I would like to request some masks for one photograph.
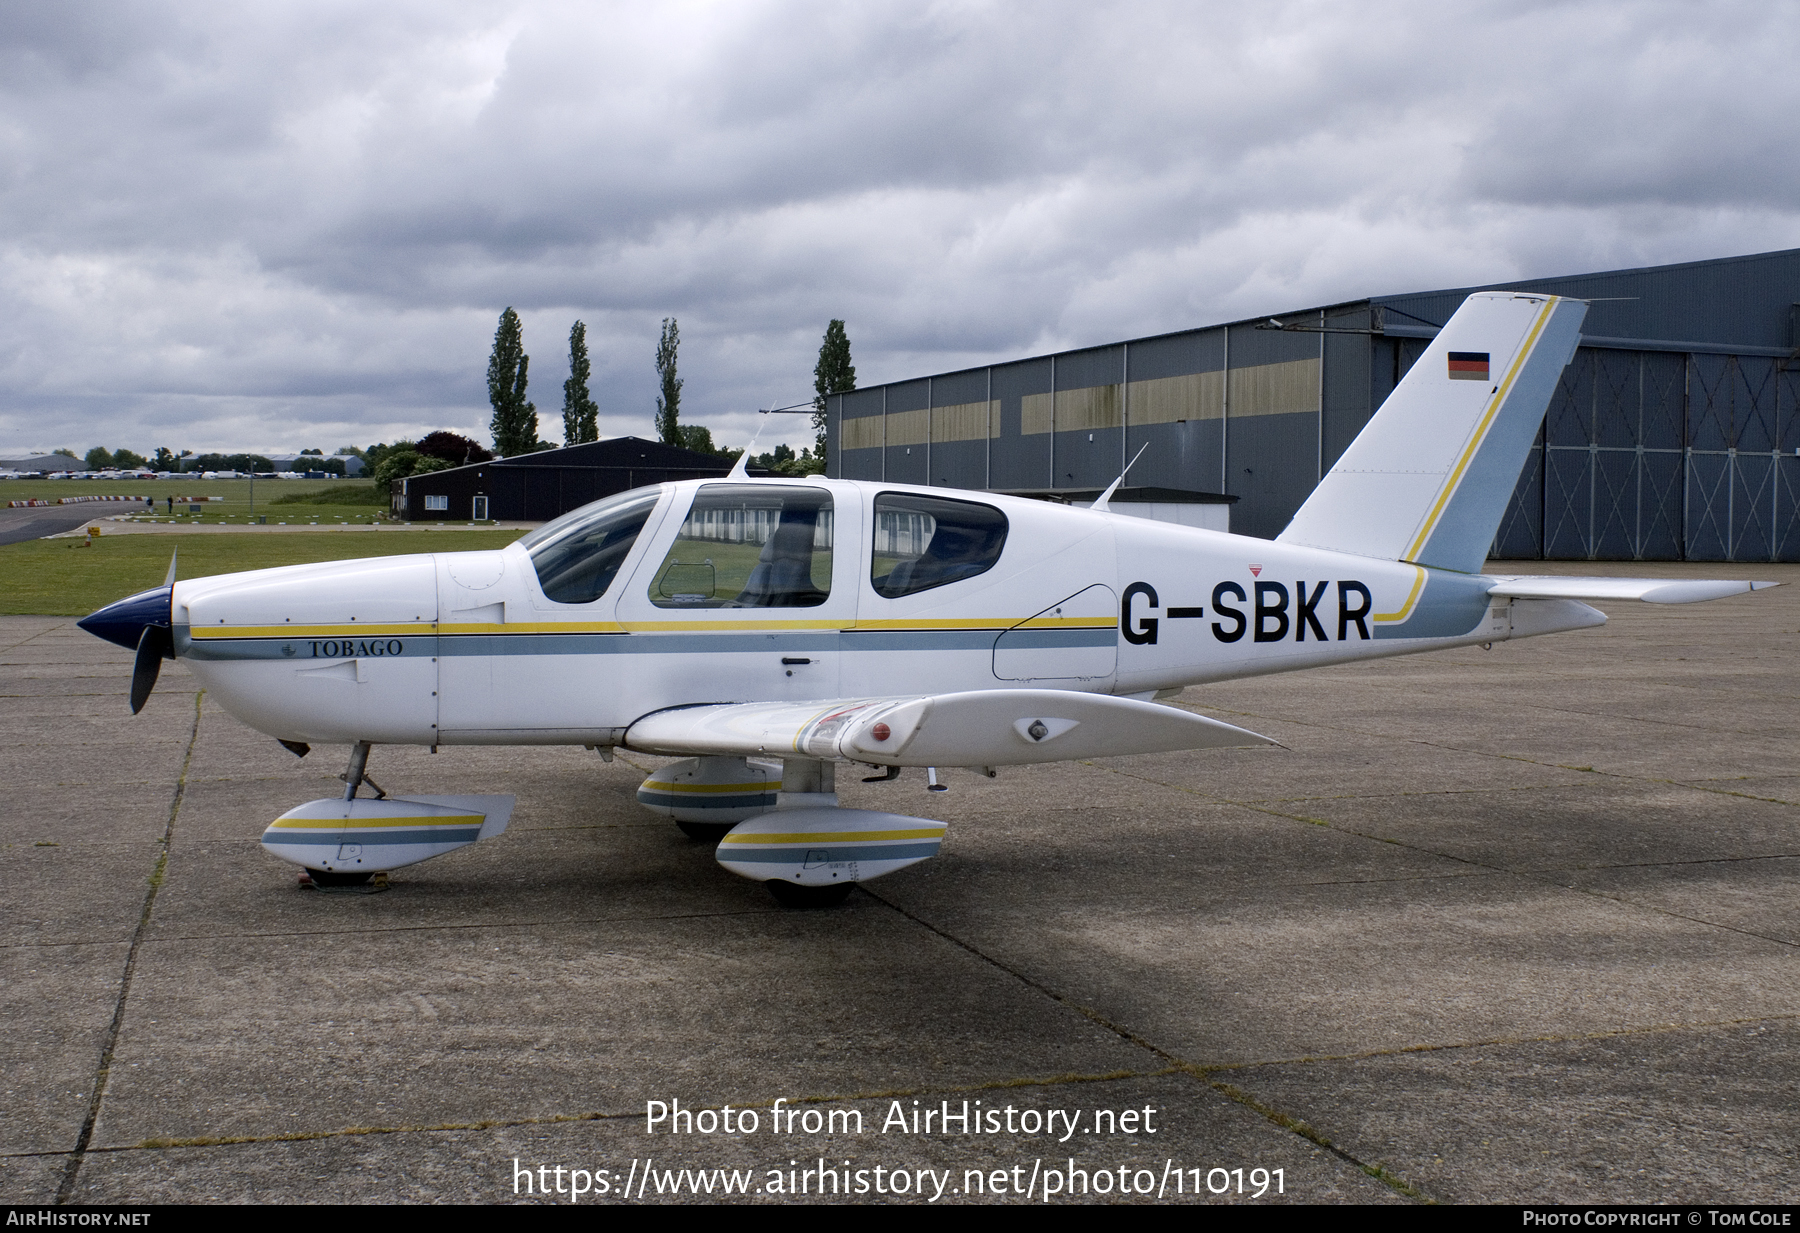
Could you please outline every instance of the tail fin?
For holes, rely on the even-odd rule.
[[[1519,293],[1479,293],[1467,298],[1292,519],[1277,541],[1470,573],[1479,573],[1560,375],[1578,345],[1585,301]]]

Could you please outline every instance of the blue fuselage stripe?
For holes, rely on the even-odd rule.
[[[766,806],[772,809],[777,803],[777,793],[731,794],[716,795],[695,793],[681,794],[654,792],[640,789],[636,795],[639,802],[648,806],[679,807],[686,809],[735,809]]]
[[[871,843],[866,846],[821,845],[812,847],[801,843],[764,847],[734,844],[724,845],[718,859],[732,863],[773,864],[793,864],[797,862],[809,865],[862,860],[885,860],[932,857],[938,853],[942,841],[927,841],[914,843]]]
[[[1027,630],[881,630],[595,634],[567,633],[420,635],[383,640],[385,658],[678,654],[794,653],[992,650],[999,642],[1001,649],[1066,649],[1115,645],[1117,636],[1115,628]],[[198,642],[185,637],[177,640],[180,657],[202,661],[288,660],[322,665],[358,657],[354,652],[320,653],[316,644],[325,642],[336,652],[342,641],[274,638],[211,638]]]

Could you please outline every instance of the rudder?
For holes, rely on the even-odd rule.
[[[1296,514],[1277,541],[1469,573],[1480,571],[1561,373],[1578,345],[1587,303],[1553,296],[1518,293],[1478,293],[1467,298]]]

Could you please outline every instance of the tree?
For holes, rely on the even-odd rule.
[[[95,470],[104,470],[114,467],[113,455],[103,447],[96,446],[88,451],[84,460],[89,468]]]
[[[521,320],[510,305],[500,317],[488,368],[488,386],[493,413],[491,428],[496,451],[505,458],[532,451],[537,443],[537,423],[535,405],[526,400],[529,358],[523,351]]]
[[[682,447],[703,454],[719,454],[709,429],[698,425],[684,425],[678,427],[679,443]]]
[[[779,444],[770,452],[756,457],[751,461],[772,473],[800,477],[824,472],[824,457],[804,448],[797,456],[787,444]]]
[[[815,456],[822,461],[825,456],[827,447],[827,400],[830,395],[854,391],[856,387],[856,373],[851,361],[851,350],[843,319],[833,319],[829,323],[823,338],[815,371],[815,392],[813,420],[816,436]]]
[[[367,474],[374,475],[382,461],[391,454],[400,451],[415,451],[412,443],[402,441],[391,443],[376,443],[361,452]]]
[[[207,453],[194,458],[192,467],[201,471],[219,471],[226,470],[250,472],[268,472],[274,470],[274,463],[264,456],[247,453]]]
[[[444,429],[426,435],[412,446],[419,456],[438,459],[453,467],[490,461],[493,457],[492,453],[471,439]]]
[[[564,383],[564,403],[563,414],[565,445],[571,445],[598,440],[597,415],[598,409],[589,392],[590,366],[585,335],[585,324],[578,320],[573,325],[570,334],[570,376]]]
[[[389,492],[392,481],[408,477],[414,473],[422,459],[410,445],[402,444],[384,450],[380,459],[373,469],[373,478],[380,492]]]
[[[148,461],[144,457],[128,449],[121,448],[113,453],[113,465],[120,469],[134,469],[144,467]]]
[[[665,317],[656,356],[656,366],[660,377],[661,395],[657,398],[656,429],[660,440],[665,444],[680,447],[684,446],[679,427],[679,401],[683,381],[677,375],[677,355],[679,343],[679,330],[677,320]]]

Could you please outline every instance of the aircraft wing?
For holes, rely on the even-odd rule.
[[[1566,599],[1589,600],[1634,599],[1652,603],[1677,604],[1704,601],[1773,587],[1781,584],[1764,581],[1694,580],[1537,576],[1500,576],[1488,591],[1490,596],[1532,599]]]
[[[639,719],[626,730],[626,746],[657,754],[839,758],[871,764],[898,766],[999,766],[1195,749],[1276,743],[1255,733],[1169,706],[1096,694],[1024,689],[826,701],[707,704],[656,711]]]

